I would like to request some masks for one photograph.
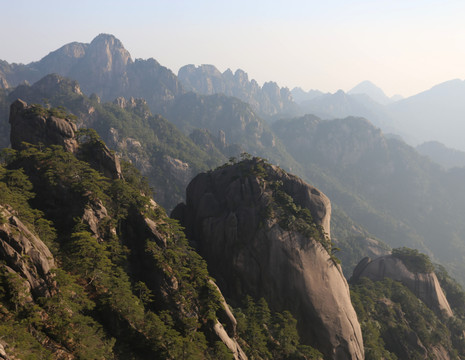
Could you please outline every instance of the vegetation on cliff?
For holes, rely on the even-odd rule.
[[[383,358],[388,359],[397,359],[435,358],[441,354],[451,359],[462,358],[465,352],[465,341],[463,337],[465,329],[465,309],[464,305],[465,293],[461,286],[451,278],[443,266],[433,265],[429,257],[416,250],[404,247],[392,250],[392,255],[401,260],[416,277],[430,273],[434,271],[453,312],[452,315],[440,309],[430,308],[413,293],[418,291],[390,278],[386,275],[383,280],[373,281],[362,275],[351,286],[351,297],[361,325],[364,337],[367,360]]]
[[[406,266],[409,270],[415,273],[429,273],[434,271],[434,266],[429,257],[415,249],[411,249],[406,247],[396,248],[392,250],[392,255],[395,257],[400,259]]]
[[[272,313],[269,308],[265,299],[261,298],[256,302],[248,295],[243,303],[243,307],[235,309],[235,315],[238,322],[238,333],[241,339],[241,344],[250,359],[281,359],[285,360],[298,359],[316,360],[322,358],[322,354],[310,346],[300,344],[300,339],[297,330],[297,321],[289,311]]]
[[[400,283],[387,278],[381,281],[374,282],[366,278],[362,278],[360,282],[355,285],[351,286],[351,297],[361,325],[365,343],[366,359],[373,360],[382,358],[389,359],[418,359],[432,356],[437,349],[453,358],[458,356],[457,350],[451,339],[451,333],[446,325],[445,319],[440,319],[406,287]]]
[[[27,291],[20,290],[26,280],[2,265],[1,281],[2,335],[11,353],[20,356],[29,355],[33,358],[43,354],[57,356],[58,348],[78,358],[87,359],[157,355],[163,358],[215,358],[215,346],[207,340],[208,323],[216,319],[216,311],[222,307],[216,289],[210,284],[205,262],[188,246],[183,234],[159,207],[150,203],[150,199],[141,193],[147,189],[134,168],[126,166],[124,174],[128,180],[106,178],[70,153],[57,146],[45,148],[33,145],[22,151],[7,150],[0,170],[1,204],[8,207],[38,235],[42,238],[52,251],[59,267],[53,270],[55,282],[50,297],[35,298],[31,301],[21,300],[28,298]],[[163,243],[142,237],[134,223],[146,218],[154,223]],[[93,229],[87,217],[83,213],[100,211],[100,217],[94,218],[98,230]],[[146,262],[144,269],[137,269],[137,261]],[[137,251],[142,258],[134,258]],[[9,220],[2,216],[3,223]]]

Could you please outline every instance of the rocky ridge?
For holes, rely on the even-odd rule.
[[[65,45],[49,54],[39,61],[24,65],[0,63],[0,82],[10,88],[16,87],[25,81],[32,83],[49,74],[57,74],[77,80],[86,94],[96,94],[106,101],[112,101],[116,98],[122,96],[128,98],[133,97],[146,99],[152,111],[159,113],[163,113],[165,106],[178,95],[184,92],[176,76],[168,69],[162,66],[154,59],[143,60],[139,59],[133,60],[119,39],[112,35],[106,34],[100,34],[88,44],[75,42]]]
[[[247,73],[240,69],[236,70],[234,73],[229,69],[222,73],[214,65],[201,65],[197,67],[194,65],[187,65],[180,68],[178,72],[178,79],[183,85],[185,89],[204,95],[223,94],[227,96],[235,97],[249,104],[257,113],[266,118],[285,114],[286,116],[293,115],[298,111],[297,106],[294,102],[290,91],[286,88],[281,88],[274,82],[265,82],[262,87],[254,80],[249,80]]]

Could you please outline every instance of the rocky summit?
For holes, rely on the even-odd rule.
[[[364,359],[364,351],[360,326],[350,300],[349,289],[340,267],[331,252],[330,229],[331,205],[329,199],[317,189],[259,158],[253,158],[206,173],[200,174],[192,180],[187,189],[186,204],[180,204],[173,212],[173,216],[178,217],[186,228],[188,237],[207,261],[210,270],[226,297],[234,303],[239,303],[247,293],[256,298],[264,297],[272,309],[280,311],[290,310],[298,320],[298,328],[303,341],[314,346],[331,359]]]
[[[91,137],[84,135],[87,141],[79,143],[78,136],[78,130],[76,124],[69,118],[72,116],[59,109],[47,109],[43,107],[35,105],[28,106],[28,104],[23,101],[19,99],[11,104],[9,121],[11,126],[10,139],[13,148],[18,150],[26,148],[30,144],[41,144],[45,146],[57,145],[62,146],[66,151],[77,154],[80,157],[86,157],[92,167],[101,172],[106,176],[112,178],[122,178],[119,158],[109,150],[107,146],[100,141],[96,141]]]

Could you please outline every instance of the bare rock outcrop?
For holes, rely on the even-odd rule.
[[[297,318],[299,331],[302,341],[317,348],[329,359],[364,359],[364,351],[360,325],[350,300],[349,289],[339,265],[334,262],[324,245],[310,236],[285,227],[273,207],[273,187],[277,185],[292,198],[295,205],[309,210],[315,226],[320,227],[329,237],[331,207],[329,199],[320,191],[276,167],[256,158],[196,176],[188,186],[186,204],[180,204],[173,212],[172,216],[178,218],[185,227],[188,237],[207,261],[210,273],[216,278],[219,286],[229,302],[239,304],[247,293],[256,298],[264,297],[273,311],[289,310]]]
[[[10,116],[9,120],[11,127],[10,138],[11,144],[14,149],[24,149],[23,142],[34,144],[55,145],[62,145],[68,151],[74,153],[78,147],[78,143],[74,136],[77,129],[76,125],[69,119],[62,119],[52,115],[36,112],[33,107],[28,106],[24,101],[18,99],[10,106]]]
[[[53,288],[52,284],[53,280],[50,272],[55,266],[54,258],[47,246],[35,235],[15,216],[5,206],[0,206],[0,214],[3,223],[0,223],[0,260],[4,262],[7,272],[13,272],[17,274],[27,282],[27,287],[26,292],[30,292],[34,298],[40,297],[49,296]]]
[[[10,140],[13,149],[20,150],[25,148],[25,143],[37,145],[41,144],[45,146],[60,145],[67,151],[75,154],[81,158],[85,158],[93,168],[99,171],[108,177],[116,179],[122,178],[121,168],[119,158],[101,141],[78,141],[77,136],[77,126],[72,120],[55,116],[50,111],[41,107],[31,106],[19,98],[10,105],[10,116],[9,121],[11,125]]]
[[[434,272],[426,273],[419,273],[410,271],[402,260],[392,255],[385,255],[372,260],[369,258],[363,258],[354,270],[351,282],[356,282],[362,277],[366,277],[374,281],[379,281],[388,278],[402,283],[408,288],[431,309],[437,313],[445,315],[449,317],[453,315],[451,308],[447,300],[436,276]]]
[[[122,174],[121,167],[119,157],[113,152],[101,141],[91,141],[80,146],[77,152],[77,157],[82,158],[88,162],[91,167],[101,172],[104,176],[115,179],[122,179]]]

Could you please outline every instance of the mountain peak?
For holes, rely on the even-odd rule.
[[[91,41],[90,46],[100,46],[105,45],[110,47],[114,49],[120,49],[128,53],[129,54],[125,48],[124,47],[122,42],[117,38],[114,36],[115,35],[102,33],[97,36]]]
[[[124,66],[128,63],[132,63],[131,55],[124,47],[121,41],[114,36],[110,34],[100,34],[93,39],[89,46],[88,52],[91,53],[95,52],[99,54],[99,57],[107,63],[109,62],[108,66],[110,66],[113,61],[119,62]]]
[[[384,91],[370,81],[366,80],[355,86],[355,87],[348,91],[348,94],[365,94],[369,96],[373,100],[379,103],[379,104],[386,105],[393,101],[383,92]]]
[[[121,43],[114,35],[105,33],[101,33],[95,37],[92,41],[92,42],[99,41],[117,41],[120,43]]]

